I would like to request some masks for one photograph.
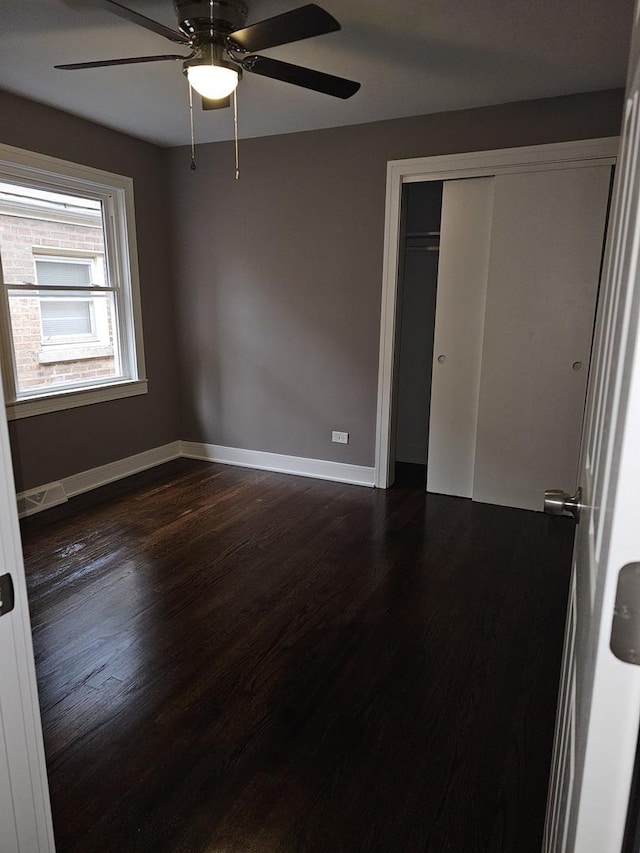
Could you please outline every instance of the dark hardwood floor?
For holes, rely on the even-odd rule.
[[[137,476],[25,521],[22,530],[58,853],[116,851],[224,853],[508,853],[540,853],[573,532],[573,522],[400,488],[383,491],[183,460]]]

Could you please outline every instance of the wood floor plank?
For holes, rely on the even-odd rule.
[[[23,521],[23,540],[58,853],[146,852],[243,853],[538,853],[541,842],[574,523],[405,488],[383,491],[179,459]]]

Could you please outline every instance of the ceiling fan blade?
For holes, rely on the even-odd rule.
[[[213,110],[225,108],[229,107],[231,102],[231,96],[227,96],[226,98],[216,99],[208,99],[203,97],[201,98],[203,110]]]
[[[75,70],[123,65],[172,60],[184,60],[189,58],[189,56],[177,55],[156,55],[152,56],[135,57],[107,60],[83,62],[70,64],[56,65],[55,68],[61,70]]]
[[[341,26],[335,18],[315,4],[309,4],[231,33],[228,40],[232,49],[235,45],[245,52],[261,51],[271,47],[285,44],[339,30]]]
[[[360,83],[281,61],[261,56],[250,56],[242,61],[242,67],[247,71],[336,97],[346,99],[355,94],[360,88]]]
[[[190,40],[183,34],[122,5],[114,0],[91,0],[91,2],[124,19],[139,25],[168,39],[177,43],[190,44]]]

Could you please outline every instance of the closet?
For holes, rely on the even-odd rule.
[[[413,388],[421,382],[426,490],[507,506],[540,510],[545,488],[557,483],[570,488],[575,482],[611,179],[611,165],[592,165],[588,162],[515,169],[510,173],[433,182],[432,196],[441,192],[441,210],[437,258],[423,276],[423,289],[436,299],[433,314],[421,310],[422,379],[412,378]],[[406,328],[417,325],[415,306],[405,302],[408,282],[417,274],[410,246],[410,194],[432,182],[404,185],[402,236],[403,250],[399,273],[393,434],[396,462],[406,455],[402,441],[406,434],[406,390],[411,372],[403,362],[416,341],[404,340]],[[436,288],[428,283],[435,267]],[[425,351],[430,354],[430,366],[424,360]]]
[[[431,388],[431,366],[433,353],[442,194],[442,182],[414,183],[405,187],[402,202],[402,249],[398,282],[398,304],[396,338],[398,345],[398,355],[396,368],[395,447],[395,482],[425,486],[428,459],[429,419]]]

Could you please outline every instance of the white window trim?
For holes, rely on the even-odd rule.
[[[138,395],[147,394],[148,384],[146,380],[135,380],[121,381],[102,387],[53,393],[29,400],[24,400],[17,403],[7,403],[6,408],[8,421],[69,409]]]
[[[15,179],[56,191],[69,190],[102,200],[107,243],[113,248],[108,257],[110,280],[119,286],[131,303],[131,318],[124,310],[119,317],[123,327],[121,341],[123,365],[131,378],[111,380],[95,383],[92,387],[62,389],[21,399],[15,393],[16,382],[13,373],[13,358],[7,288],[2,286],[3,309],[0,313],[0,330],[2,334],[3,376],[7,401],[7,417],[11,420],[147,393],[147,384],[143,342],[141,306],[135,219],[133,179],[0,143],[0,178]],[[125,256],[118,255],[121,248]]]

